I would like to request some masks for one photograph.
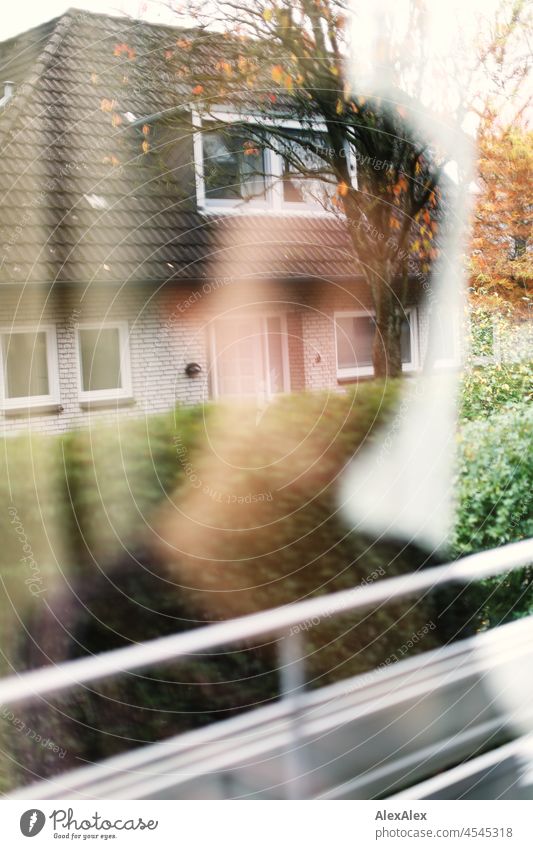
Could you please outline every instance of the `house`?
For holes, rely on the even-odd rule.
[[[169,72],[166,54],[177,46],[178,30],[137,21],[71,10],[60,17],[0,44],[1,81],[5,79],[0,118],[0,193],[2,208],[0,220],[0,420],[5,434],[26,428],[55,433],[88,423],[94,417],[137,416],[214,397],[237,396],[269,398],[280,392],[322,389],[340,392],[346,383],[372,375],[371,350],[373,323],[370,297],[353,256],[344,222],[309,200],[283,172],[283,158],[272,153],[269,169],[280,176],[265,187],[260,203],[243,203],[253,177],[229,142],[212,133],[200,133],[192,119],[189,133],[172,134],[167,121],[183,94]],[[417,307],[415,285],[412,305],[406,310],[402,346],[405,371],[418,368],[424,341],[424,320]]]

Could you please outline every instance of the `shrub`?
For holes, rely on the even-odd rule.
[[[22,600],[24,585],[18,587],[23,628],[5,635],[6,660],[18,669],[56,662],[346,588],[411,570],[425,563],[422,553],[390,543],[373,543],[350,532],[339,513],[337,480],[354,452],[376,437],[375,431],[393,407],[397,387],[376,382],[359,387],[349,395],[302,395],[283,398],[257,416],[257,408],[220,406],[203,409],[178,409],[173,413],[70,434],[56,440],[9,440],[4,453],[5,473],[18,482],[15,498],[47,577],[47,593]],[[94,760],[210,721],[278,697],[275,640],[263,640],[260,645],[244,646],[106,682],[59,697],[48,706],[31,704],[19,712],[24,725],[44,732],[68,752],[62,761],[21,736],[9,736],[13,756],[21,765],[16,781],[31,780],[33,773],[50,775],[84,759]],[[311,688],[438,645],[431,602],[408,600],[355,616],[329,617],[301,631]],[[3,568],[20,584],[20,553],[17,539],[4,550]],[[28,458],[42,453],[47,465],[46,486]],[[46,536],[48,521],[59,525],[51,545]],[[424,639],[412,638],[425,627]]]
[[[469,420],[487,417],[513,404],[531,400],[533,393],[533,365],[531,361],[531,323],[512,318],[500,304],[500,309],[489,311],[478,306],[471,307],[469,318],[465,361],[461,389],[461,417]]]
[[[533,456],[531,450],[533,427],[533,408],[521,403],[484,421],[476,421],[465,424],[461,429],[459,441],[457,486],[457,518],[453,542],[454,553],[458,556],[508,543],[533,536],[533,498],[531,484],[533,477]],[[531,568],[483,582],[473,600],[479,612],[480,622],[486,627],[533,612],[532,577]]]

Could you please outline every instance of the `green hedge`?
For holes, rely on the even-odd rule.
[[[533,408],[525,404],[519,404],[486,420],[467,423],[462,428],[459,441],[457,485],[457,518],[452,548],[457,556],[501,545],[533,536],[533,454],[532,450],[533,420]],[[484,625],[494,626],[504,621],[533,612],[532,570],[528,569],[484,582],[475,596],[476,608]]]
[[[466,370],[462,377],[461,396],[461,415],[463,419],[472,420],[480,418],[486,418],[518,403],[526,403],[531,402],[533,395],[533,364],[529,362],[504,362],[476,367]]]
[[[375,383],[361,386],[350,395],[296,395],[258,412],[255,407],[179,409],[170,414],[67,434],[58,439],[9,440],[4,443],[1,501],[6,545],[2,553],[4,608],[13,612],[3,632],[4,669],[31,667],[71,658],[350,587],[414,569],[425,560],[419,552],[399,551],[393,544],[375,544],[349,533],[337,507],[338,479],[356,449],[374,437],[376,428],[393,408],[398,386]],[[150,741],[277,698],[276,645],[268,640],[257,646],[246,646],[107,683],[64,697],[49,707],[29,706],[18,714],[25,728],[39,729],[67,752],[64,759],[37,746],[30,736],[8,733],[6,738],[20,767],[11,770],[6,780],[28,781],[31,769],[47,775],[79,763],[78,758],[95,759]],[[329,617],[302,630],[303,647],[308,655],[309,686],[317,686],[438,644],[431,602],[392,604],[360,616]],[[13,505],[38,566],[43,592],[33,596],[24,581],[19,538],[10,524],[8,506]]]
[[[171,413],[68,434],[60,438],[6,439],[1,455],[0,498],[3,545],[0,560],[3,580],[2,673],[75,657],[346,588],[430,565],[421,552],[389,543],[376,543],[350,532],[338,510],[338,478],[354,453],[367,445],[394,408],[399,385],[375,382],[360,386],[348,395],[294,395],[259,411],[250,407],[179,408]],[[4,786],[34,779],[33,773],[51,775],[84,759],[95,760],[277,698],[276,645],[269,640],[115,680],[67,695],[47,707],[41,703],[15,711],[20,723],[63,748],[64,758],[35,744],[35,734],[13,733],[13,719],[0,724],[1,739],[14,761],[3,777]],[[309,686],[317,686],[436,646],[444,637],[475,631],[487,618],[486,587],[473,588],[439,620],[435,599],[386,605],[365,615],[308,623],[301,633],[308,657]],[[524,443],[531,428],[531,412],[522,419],[517,409],[512,425],[481,422],[463,428],[459,485],[459,520],[454,540],[456,552],[504,542],[502,527],[524,507],[524,492],[531,467],[526,465]],[[521,516],[512,533],[531,533],[531,526]],[[22,563],[22,545],[29,545],[34,564]]]

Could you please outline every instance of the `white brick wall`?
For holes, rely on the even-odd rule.
[[[35,431],[55,433],[86,425],[97,419],[109,419],[118,416],[136,416],[169,410],[177,403],[200,403],[209,397],[208,381],[209,361],[206,323],[227,308],[226,292],[202,291],[202,286],[169,285],[158,290],[151,285],[129,285],[121,288],[96,286],[87,287],[3,287],[0,291],[0,325],[55,324],[57,333],[61,411],[37,412],[30,416],[0,413],[0,427],[4,434],[17,433],[29,427]],[[258,297],[256,291],[250,292],[250,307],[261,313],[262,303],[270,310],[275,303],[287,314],[287,323],[291,390],[343,390],[337,379],[334,318],[334,311],[371,307],[370,302],[357,285],[352,290],[333,284],[300,284],[284,287],[275,284],[268,287],[268,302]],[[134,402],[88,410],[80,406],[75,331],[78,322],[120,320],[128,324]],[[184,371],[188,362],[198,362],[203,370],[197,378],[189,378]],[[241,305],[246,301],[245,287],[235,295]]]
[[[55,288],[50,291],[43,288],[2,287],[0,302],[0,326],[55,324],[57,337],[61,411],[35,412],[30,416],[1,413],[0,426],[4,434],[19,432],[29,427],[36,432],[60,432],[84,425],[95,419],[108,419],[118,416],[135,416],[170,409],[176,402],[189,403],[199,402],[206,396],[207,355],[202,324],[198,312],[192,309],[182,314],[171,309],[183,297],[181,291],[170,294],[163,291],[155,296],[153,287],[131,285],[121,290],[92,287],[84,293],[82,289]],[[75,336],[77,322],[107,320],[128,321],[134,402],[120,406],[114,405],[89,411],[80,406],[78,394],[78,367]],[[202,366],[202,374],[194,379],[184,374],[185,364],[193,359]]]

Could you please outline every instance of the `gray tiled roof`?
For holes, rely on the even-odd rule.
[[[0,282],[101,281],[196,279],[216,275],[351,278],[356,272],[344,226],[335,218],[252,214],[209,216],[197,212],[194,200],[158,172],[153,155],[142,153],[142,130],[128,123],[127,112],[138,118],[174,108],[189,96],[179,81],[172,78],[165,52],[175,48],[181,31],[137,21],[70,10],[64,15],[0,45],[1,79],[15,79],[17,92],[0,117],[0,203]],[[113,127],[110,113],[101,108],[110,99],[123,123]],[[119,44],[126,44],[135,51],[135,59],[114,55]]]

